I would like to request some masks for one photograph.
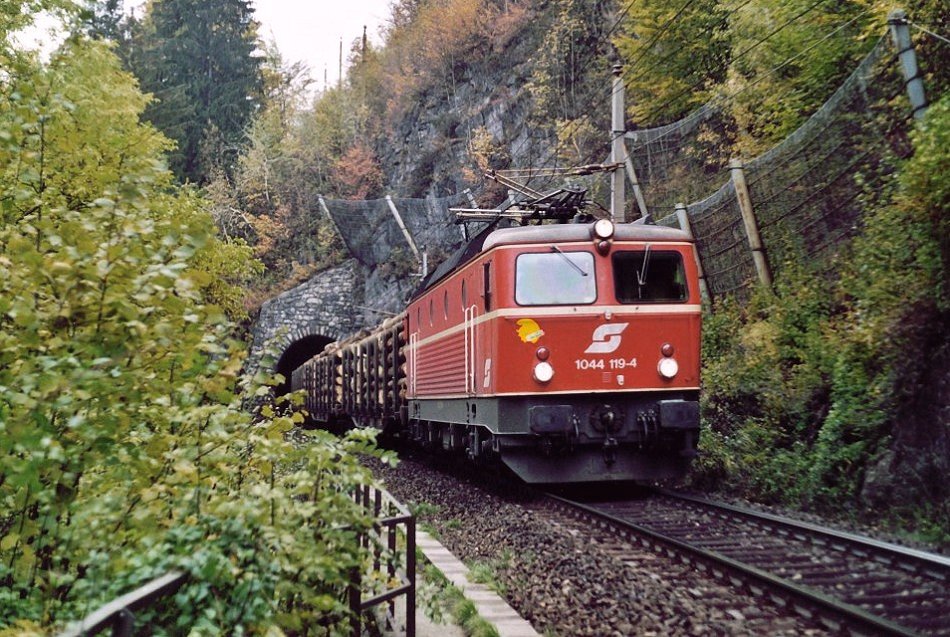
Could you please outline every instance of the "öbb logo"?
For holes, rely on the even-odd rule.
[[[630,323],[609,323],[597,327],[594,331],[592,337],[592,342],[589,347],[584,351],[588,354],[608,354],[614,352],[620,347],[622,338],[621,335]]]

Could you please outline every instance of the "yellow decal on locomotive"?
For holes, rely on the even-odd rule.
[[[545,334],[536,321],[532,319],[525,318],[517,321],[518,329],[518,334],[523,343],[535,343]]]

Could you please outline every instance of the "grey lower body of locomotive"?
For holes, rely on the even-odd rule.
[[[568,483],[614,481],[648,482],[679,477],[685,473],[696,450],[699,433],[699,405],[697,391],[662,393],[573,394],[546,396],[512,396],[488,398],[409,400],[407,416],[411,437],[448,450],[463,451],[471,458],[495,454],[515,473],[528,483]]]

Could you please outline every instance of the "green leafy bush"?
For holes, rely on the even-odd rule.
[[[950,442],[950,384],[945,371],[950,360],[950,295],[948,291],[950,183],[950,97],[933,104],[926,120],[912,135],[916,154],[903,164],[895,191],[880,206],[881,191],[871,197],[862,235],[855,240],[848,255],[838,259],[838,277],[833,283],[802,268],[783,266],[783,277],[772,291],[759,288],[745,305],[730,300],[718,305],[704,325],[703,457],[697,465],[696,481],[738,491],[752,497],[810,507],[888,507],[892,516],[904,518],[911,527],[927,526],[930,537],[950,538],[949,494],[944,479]]]
[[[226,313],[240,313],[235,285],[256,268],[243,245],[223,243],[214,233],[205,203],[192,191],[175,188],[161,158],[169,143],[139,118],[147,101],[106,46],[78,41],[68,43],[46,67],[26,57],[0,77],[0,634],[28,634],[66,622],[172,568],[190,573],[189,583],[164,605],[143,616],[157,634],[336,634],[347,630],[344,591],[352,569],[364,560],[356,535],[372,523],[350,497],[351,488],[372,479],[355,454],[376,453],[371,432],[355,432],[340,440],[324,432],[292,433],[301,419],[291,399],[274,407],[265,403],[271,388],[260,379],[240,379],[245,347],[234,341]],[[254,400],[265,402],[255,414],[242,408]]]

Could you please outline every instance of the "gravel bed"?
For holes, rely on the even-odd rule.
[[[492,586],[540,632],[549,636],[706,635],[823,635],[825,631],[796,617],[787,617],[782,610],[708,577],[691,571],[691,567],[647,551],[625,546],[621,553],[589,530],[556,518],[536,493],[512,480],[480,473],[474,477],[470,471],[404,459],[395,469],[372,462],[373,470],[396,498],[416,511],[421,524],[432,531],[449,550],[472,568],[488,564]]]

